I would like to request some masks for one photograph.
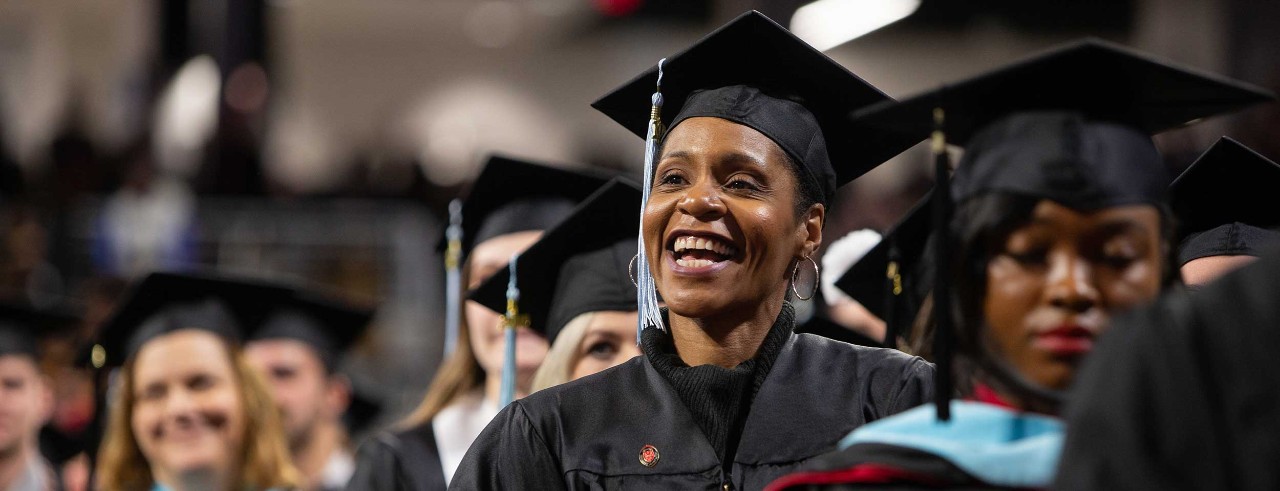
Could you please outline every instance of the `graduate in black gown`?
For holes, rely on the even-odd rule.
[[[639,186],[624,179],[614,179],[587,199],[567,218],[520,255],[515,264],[497,272],[468,296],[499,314],[507,313],[509,292],[519,292],[517,308],[528,320],[530,328],[545,335],[552,347],[533,378],[532,392],[592,374],[621,363],[639,354],[636,336],[637,312],[636,289],[629,279],[631,263],[637,249],[635,234],[640,221],[634,212],[642,201]],[[514,291],[510,289],[513,270],[517,272]]]
[[[936,279],[923,315],[929,316],[939,377],[937,403],[863,426],[841,441],[842,450],[816,460],[806,471],[779,479],[769,489],[1042,489],[1052,482],[1063,439],[1063,422],[1057,415],[1078,369],[1100,334],[1112,328],[1112,316],[1154,300],[1162,289],[1175,284],[1173,218],[1167,204],[1168,172],[1149,134],[1268,99],[1270,95],[1254,87],[1174,67],[1108,43],[1087,40],[919,96],[867,110],[856,119],[862,124],[911,129],[936,125],[934,150],[941,179],[933,194],[932,236],[920,259],[932,262]],[[965,154],[948,183],[944,139],[965,146]],[[951,401],[953,381],[966,400]]]
[[[93,352],[94,365],[104,370],[115,370],[110,412],[97,462],[96,485],[103,490],[205,491],[210,490],[279,491],[296,488],[297,472],[291,463],[277,409],[259,373],[247,363],[240,348],[242,340],[254,333],[266,313],[293,294],[287,288],[251,280],[201,274],[152,273],[136,283],[100,329]]]
[[[472,441],[498,411],[504,357],[504,334],[501,317],[476,302],[466,300],[465,293],[508,265],[512,255],[521,252],[538,240],[542,233],[569,215],[575,205],[608,181],[604,176],[583,171],[562,169],[505,157],[491,157],[461,204],[459,234],[442,242],[455,242],[458,256],[446,259],[455,265],[460,275],[453,306],[459,313],[452,346],[419,406],[397,427],[371,436],[357,451],[357,470],[346,488],[355,491],[394,490],[428,491],[445,489],[456,468]],[[525,395],[549,345],[544,335],[524,327],[516,332],[517,345],[512,385],[515,394]]]
[[[263,375],[282,416],[282,421],[294,466],[298,468],[302,479],[297,491],[334,491],[344,489],[354,470],[354,450],[344,419],[353,398],[351,381],[338,370],[343,355],[364,333],[373,314],[373,309],[348,303],[313,290],[297,289],[269,313],[245,344],[245,358]]]
[[[1179,221],[1179,244],[1177,257],[1183,281],[1193,288],[1207,283],[1228,272],[1255,260],[1263,250],[1280,246],[1280,192],[1280,165],[1230,138],[1224,136],[1191,165],[1175,180],[1170,189],[1172,208]]]
[[[1280,303],[1275,300],[1280,287],[1280,249],[1260,252],[1261,259],[1193,292],[1173,292],[1154,306],[1117,321],[1117,329],[1105,336],[1081,373],[1078,388],[1066,412],[1069,427],[1054,490],[1156,489],[1167,490],[1243,490],[1280,489],[1280,391],[1280,367],[1275,360],[1280,348]]]
[[[650,162],[654,170],[643,211],[637,271],[643,354],[614,368],[538,392],[505,407],[471,447],[451,485],[451,489],[755,489],[828,449],[850,429],[923,403],[930,390],[931,365],[895,350],[856,346],[808,334],[797,334],[788,294],[809,299],[818,287],[811,256],[821,244],[826,205],[837,188],[919,140],[847,132],[847,112],[889,98],[760,14],[751,11],[594,104],[638,135],[649,133],[650,115],[660,116],[660,126],[670,129],[648,142],[662,146]],[[656,309],[658,294],[668,307]],[[661,94],[654,95],[661,69]]]

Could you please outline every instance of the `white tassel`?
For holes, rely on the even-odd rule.
[[[665,329],[657,301],[655,282],[651,273],[645,247],[644,232],[644,213],[651,194],[655,169],[655,160],[659,153],[664,130],[661,119],[661,111],[663,103],[661,88],[665,58],[658,62],[658,77],[655,92],[651,98],[651,113],[646,138],[646,147],[644,165],[642,200],[640,211],[640,226],[637,241],[639,253],[637,263],[637,301],[639,316],[637,339],[639,344],[643,330],[647,328]]]

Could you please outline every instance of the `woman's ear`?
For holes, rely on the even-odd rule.
[[[804,257],[812,257],[820,247],[822,242],[822,234],[825,221],[825,205],[818,203],[812,204],[802,217],[802,226],[799,231],[800,237],[802,242],[801,247],[801,255]]]

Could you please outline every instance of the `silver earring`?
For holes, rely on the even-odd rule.
[[[630,279],[634,286],[638,288],[638,283],[634,272],[635,264],[638,258],[638,253],[633,256],[629,262],[627,269],[628,274]]]
[[[805,256],[802,261],[798,261],[793,269],[791,277],[791,288],[797,299],[803,301],[807,301],[813,298],[818,289],[820,281],[820,272],[818,264],[809,256]],[[808,297],[806,297],[800,294],[796,287],[796,284],[800,266],[804,259],[808,261],[813,265],[815,273],[814,285]]]

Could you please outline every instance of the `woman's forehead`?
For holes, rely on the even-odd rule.
[[[663,143],[662,159],[680,158],[692,160],[708,160],[719,161],[732,160],[764,166],[784,161],[785,154],[781,147],[766,135],[748,126],[715,117],[696,117],[685,120],[669,131]]]

